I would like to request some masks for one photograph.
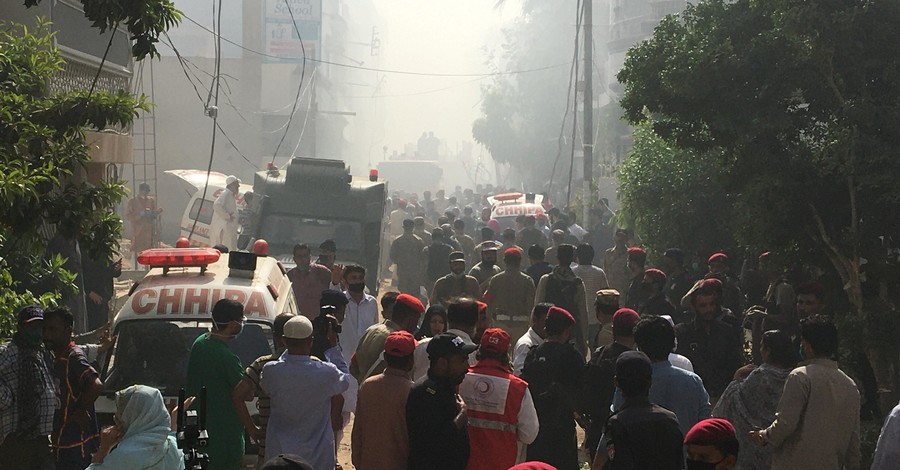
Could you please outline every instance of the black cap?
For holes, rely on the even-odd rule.
[[[410,228],[414,227],[415,223],[414,220],[410,219],[404,219],[402,224],[404,228]]]
[[[652,365],[650,360],[645,353],[638,351],[627,351],[618,356],[616,363],[616,377],[620,380],[638,381],[649,380],[652,374]]]
[[[328,239],[324,241],[319,245],[319,249],[322,250],[332,252],[336,251],[336,245],[335,241],[331,239]]]
[[[345,294],[339,291],[329,289],[322,292],[320,298],[320,306],[324,306],[329,305],[333,306],[346,305],[348,304],[348,300]]]
[[[450,262],[459,261],[465,261],[465,254],[459,251],[455,251],[449,254],[449,260]]]
[[[20,325],[34,321],[40,321],[44,319],[44,311],[43,307],[36,305],[32,305],[21,308],[18,313],[18,322]]]
[[[467,355],[475,351],[478,346],[465,340],[457,335],[452,333],[440,333],[429,340],[426,348],[426,352],[431,360],[455,354],[460,354]]]
[[[293,454],[281,454],[268,461],[260,467],[260,470],[313,470],[313,466],[300,456]]]

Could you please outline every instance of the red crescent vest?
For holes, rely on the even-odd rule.
[[[459,388],[459,393],[465,402],[468,409],[468,428],[471,453],[466,470],[486,470],[505,469],[515,465],[517,456],[518,441],[517,434],[518,416],[528,383],[513,375],[495,359],[483,359],[471,368]]]

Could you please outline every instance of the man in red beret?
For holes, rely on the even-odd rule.
[[[459,388],[459,393],[468,407],[469,431],[471,454],[467,470],[483,469],[487,470],[509,468],[517,462],[519,444],[527,445],[534,441],[539,429],[538,418],[527,383],[510,372],[509,355],[510,337],[503,329],[489,327],[482,335],[476,357],[478,361],[469,371]]]
[[[665,288],[667,281],[667,275],[662,271],[655,268],[645,269],[642,281],[643,294],[647,296],[647,300],[640,312],[642,315],[667,315],[674,318],[676,311],[675,306],[670,303],[666,295]]]
[[[401,330],[389,334],[384,342],[383,356],[387,366],[383,373],[368,378],[360,387],[352,433],[352,462],[355,468],[361,470],[397,470],[406,468],[409,451],[409,445],[406,424],[406,401],[413,384],[409,377],[413,364],[413,354],[417,344],[411,333]]]
[[[360,384],[368,378],[384,371],[386,364],[383,357],[383,352],[386,339],[391,333],[399,331],[414,332],[418,327],[419,318],[425,310],[424,305],[414,296],[407,294],[399,294],[393,306],[391,317],[368,328],[362,336],[350,361],[350,371]]]
[[[723,253],[715,253],[708,258],[708,267],[709,271],[704,278],[710,279],[714,278],[720,280],[723,285],[723,293],[720,298],[720,302],[722,306],[729,309],[739,316],[743,311],[743,304],[744,298],[737,281],[729,273],[730,268],[728,256]]]
[[[691,470],[695,469],[702,470],[730,470],[734,468],[739,450],[739,446],[733,425],[727,420],[720,418],[709,418],[696,423],[685,436],[684,440],[687,456],[687,468]]]
[[[615,390],[614,378],[616,361],[622,353],[632,350],[635,346],[633,331],[640,318],[634,310],[627,308],[619,308],[612,317],[613,343],[597,348],[585,369],[584,376],[584,388],[582,395],[585,419],[587,424],[585,445],[588,450],[592,461],[604,427],[609,414]]]
[[[506,269],[489,280],[483,299],[488,306],[488,315],[496,326],[508,332],[511,337],[518,338],[528,330],[530,315],[534,306],[535,286],[530,276],[521,271],[522,252],[515,248],[509,248],[503,253]]]
[[[631,280],[627,292],[624,305],[637,311],[640,311],[646,302],[649,296],[644,293],[643,288],[644,271],[647,257],[646,253],[641,247],[632,247],[628,249],[627,265],[631,273]]]
[[[536,348],[530,351],[525,360],[522,377],[529,385],[538,415],[540,424],[540,430],[534,442],[528,446],[527,458],[551,464],[562,470],[578,469],[578,455],[575,436],[575,423],[574,418],[584,363],[583,355],[575,350],[569,342],[573,335],[570,331],[575,323],[575,318],[567,311],[559,307],[550,307],[545,323],[546,341]]]

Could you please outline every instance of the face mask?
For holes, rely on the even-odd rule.
[[[364,292],[365,288],[365,283],[351,283],[347,285],[350,292],[356,293],[360,293]]]
[[[715,470],[717,466],[721,461],[716,463],[712,463],[692,460],[688,459],[687,461],[687,470]]]
[[[43,336],[41,330],[25,330],[21,332],[23,340],[28,346],[35,348],[39,347],[43,341]]]

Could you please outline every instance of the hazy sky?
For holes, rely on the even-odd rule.
[[[379,66],[385,69],[392,69],[444,73],[489,73],[484,48],[497,49],[501,40],[500,29],[519,14],[518,0],[507,0],[502,9],[495,8],[496,0],[375,0],[384,33],[383,51]],[[432,131],[454,149],[459,141],[471,141],[471,124],[479,115],[480,86],[491,79],[478,80],[472,77],[432,77],[386,74],[379,95],[406,95],[381,97],[376,103],[381,107],[379,114],[384,116],[384,142],[391,149],[402,150],[404,144],[416,141],[423,131]]]

